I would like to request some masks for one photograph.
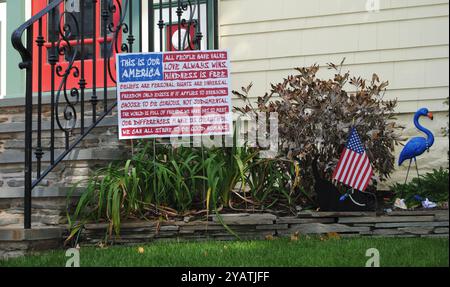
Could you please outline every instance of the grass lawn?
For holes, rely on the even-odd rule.
[[[448,239],[417,238],[354,238],[321,240],[317,238],[302,238],[296,242],[285,239],[279,239],[268,241],[204,242],[175,243],[161,242],[140,246],[126,247],[120,246],[104,248],[82,247],[80,253],[80,263],[81,267],[104,266],[187,267],[302,267],[325,267],[342,266],[365,267],[365,262],[369,259],[365,254],[368,248],[377,248],[380,253],[380,263],[382,267],[395,266],[412,266],[416,267],[427,266],[449,266],[449,246]],[[53,251],[5,261],[0,261],[0,267],[15,266],[47,266],[64,267],[66,259],[64,250]],[[143,247],[143,252],[139,252],[139,247]]]

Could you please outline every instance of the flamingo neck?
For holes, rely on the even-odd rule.
[[[427,142],[428,148],[432,146],[434,143],[434,136],[431,131],[422,126],[419,122],[419,118],[422,116],[416,114],[414,118],[414,123],[417,129],[421,131],[427,135]]]

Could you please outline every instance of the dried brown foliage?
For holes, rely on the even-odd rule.
[[[377,175],[375,180],[384,181],[394,169],[395,159],[393,153],[394,147],[401,140],[397,131],[402,128],[396,124],[394,115],[395,101],[384,101],[383,97],[389,83],[381,81],[375,73],[370,81],[357,77],[352,77],[349,72],[342,73],[343,61],[340,65],[328,64],[328,69],[333,69],[336,73],[333,79],[321,79],[317,77],[319,66],[315,65],[308,67],[295,69],[299,74],[289,76],[280,83],[272,85],[271,93],[258,98],[255,106],[249,97],[250,85],[240,92],[234,91],[235,95],[245,101],[246,107],[234,109],[242,113],[277,112],[279,116],[280,152],[289,159],[299,159],[301,169],[301,184],[305,191],[312,191],[313,182],[312,173],[310,169],[313,159],[318,157],[321,167],[324,171],[324,176],[329,179],[345,144],[351,127],[355,126],[367,151],[373,167]],[[344,89],[349,87],[350,91]]]

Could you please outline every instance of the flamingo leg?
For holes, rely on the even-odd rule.
[[[406,177],[405,181],[405,185],[407,182],[407,178],[408,180],[410,170],[412,163],[412,159],[410,159],[409,167],[408,168]]]
[[[419,172],[416,158],[414,158],[416,170],[418,179],[419,188],[421,188],[421,182]]]

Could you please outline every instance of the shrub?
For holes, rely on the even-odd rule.
[[[300,163],[301,185],[305,191],[311,192],[313,187],[313,177],[310,169],[313,159],[317,157],[326,175],[330,176],[333,169],[336,165],[343,147],[347,140],[351,126],[355,126],[364,144],[373,167],[378,174],[377,180],[384,181],[394,169],[394,146],[401,141],[397,132],[401,127],[396,124],[394,115],[395,101],[388,101],[382,100],[389,82],[382,82],[375,73],[370,81],[361,78],[351,77],[349,72],[342,74],[343,61],[340,66],[328,64],[329,69],[333,69],[337,72],[333,79],[321,79],[316,76],[320,67],[316,65],[306,68],[296,68],[298,74],[288,76],[283,82],[273,85],[271,93],[257,98],[257,105],[253,107],[249,92],[251,86],[242,88],[242,92],[234,91],[233,93],[245,102],[244,108],[234,108],[243,114],[277,112],[279,116],[280,149],[285,157],[289,159],[297,159]],[[348,83],[353,87],[351,91],[346,91],[344,87]]]
[[[418,196],[424,199],[427,198],[431,201],[438,202],[447,202],[449,195],[449,169],[440,168],[439,170],[433,170],[433,172],[420,177],[420,182],[418,177],[413,179],[410,183],[404,184],[394,184],[391,188],[391,190],[394,194],[396,198],[400,198],[405,199],[406,203],[408,207],[420,204],[420,202],[414,197]]]

